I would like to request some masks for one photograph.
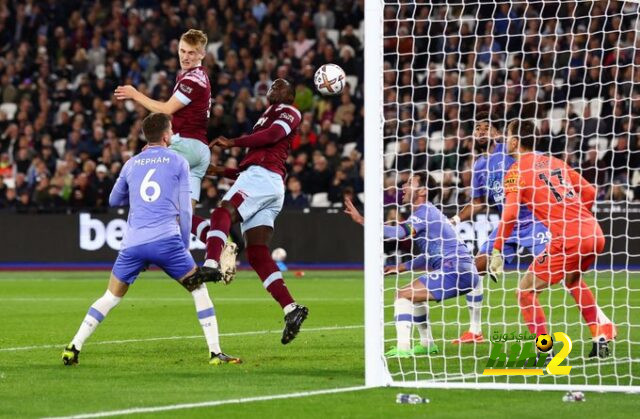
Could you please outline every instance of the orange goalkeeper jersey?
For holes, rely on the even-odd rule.
[[[552,240],[561,240],[565,242],[578,241],[587,236],[593,237],[595,230],[599,231],[598,222],[590,211],[596,196],[595,188],[562,160],[533,152],[521,154],[519,160],[511,167],[504,179],[505,204],[494,247],[495,249],[502,250],[504,239],[509,237],[517,219],[520,203],[527,205],[539,221],[545,224],[552,235]]]

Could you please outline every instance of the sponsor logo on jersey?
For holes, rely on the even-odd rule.
[[[183,83],[180,83],[178,87],[180,88],[178,89],[182,91],[186,94],[191,94],[193,90],[193,88]]]
[[[283,119],[288,121],[292,123],[294,122],[294,116],[288,113],[281,113],[279,116],[280,119]]]

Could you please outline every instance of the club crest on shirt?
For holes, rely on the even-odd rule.
[[[493,179],[490,187],[493,193],[493,198],[495,202],[502,202],[504,198],[504,189],[502,184],[499,180],[495,179]]]

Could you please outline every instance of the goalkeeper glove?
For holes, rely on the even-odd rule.
[[[455,226],[459,224],[460,224],[461,220],[459,216],[457,215],[455,215],[449,220],[452,225]]]
[[[489,265],[489,274],[494,282],[497,282],[497,277],[502,275],[504,271],[504,262],[503,257],[500,251],[494,248],[490,256]]]

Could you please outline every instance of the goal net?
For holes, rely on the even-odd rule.
[[[637,134],[640,130],[640,20],[637,1],[409,1],[373,0],[365,2],[366,116],[365,265],[366,377],[367,385],[620,391],[640,391],[640,144]],[[383,273],[384,267],[400,265],[421,255],[420,233],[402,227],[395,229],[399,237],[385,237],[384,226],[400,226],[419,209],[411,199],[403,198],[403,185],[417,173],[427,172],[428,199],[450,220],[478,197],[484,208],[454,226],[458,237],[477,256],[499,221],[501,181],[484,181],[485,194],[478,194],[474,170],[479,159],[487,159],[504,137],[510,121],[532,121],[536,129],[536,151],[563,160],[597,188],[593,211],[606,237],[605,249],[582,277],[596,299],[598,324],[615,324],[618,333],[607,357],[589,357],[595,345],[591,331],[572,292],[563,281],[537,294],[550,336],[561,331],[571,339],[571,350],[560,365],[572,367],[569,374],[524,375],[529,368],[499,362],[513,360],[509,353],[534,341],[519,304],[518,285],[540,247],[550,236],[537,230],[519,237],[503,278],[494,283],[485,275],[471,293],[407,308],[398,298],[408,284],[420,279],[437,282],[442,266],[431,262],[400,272]],[[482,374],[492,358],[502,351],[507,354],[492,365],[523,371],[490,375]],[[495,137],[474,133],[482,113],[496,129]],[[484,342],[453,343],[471,330],[476,341],[481,332]],[[409,350],[399,347],[401,333],[409,333]],[[422,228],[441,228],[447,228],[431,220]],[[554,354],[567,345],[555,339]],[[430,258],[447,259],[441,250]]]

